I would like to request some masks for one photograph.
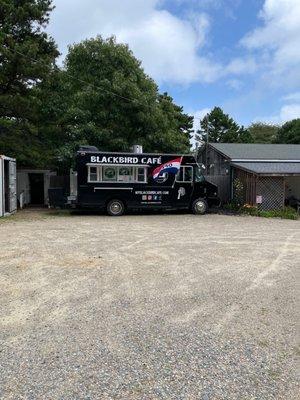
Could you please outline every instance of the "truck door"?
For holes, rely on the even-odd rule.
[[[193,193],[194,186],[193,181],[193,166],[181,166],[180,169],[175,178],[173,193],[173,200],[174,206],[183,207],[189,207],[191,198]]]

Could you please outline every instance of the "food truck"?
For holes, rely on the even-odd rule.
[[[193,155],[179,154],[169,154],[141,153],[141,146],[135,146],[135,151],[131,153],[102,152],[92,146],[86,146],[80,148],[76,155],[75,170],[70,173],[70,188],[68,193],[61,188],[49,188],[49,199],[52,206],[62,205],[77,209],[102,209],[112,216],[121,216],[126,210],[135,209],[162,209],[166,210],[177,209],[188,209],[195,214],[204,214],[211,206],[219,204],[218,191],[215,185],[205,180],[201,169]]]

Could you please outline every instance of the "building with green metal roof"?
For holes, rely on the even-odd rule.
[[[200,148],[198,155],[198,161],[205,166],[205,175],[207,179],[218,185],[221,199],[224,203],[229,202],[234,200],[236,196],[236,187],[239,182],[239,189],[242,193],[244,203],[257,207],[263,210],[279,209],[288,204],[295,205],[299,204],[300,200],[300,145],[294,144],[253,144],[231,143],[209,143]]]

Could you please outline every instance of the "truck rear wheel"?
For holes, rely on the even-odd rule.
[[[107,205],[107,213],[112,216],[120,216],[124,214],[125,208],[124,204],[121,200],[115,199],[114,199],[110,201],[109,202]]]
[[[198,215],[202,215],[206,213],[208,209],[208,205],[206,200],[202,198],[197,198],[192,204],[192,205],[191,209],[193,213]]]

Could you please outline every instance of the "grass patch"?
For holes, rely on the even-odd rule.
[[[273,210],[265,211],[259,210],[255,207],[247,207],[243,206],[242,208],[241,206],[240,212],[244,214],[257,216],[267,218],[278,218],[296,220],[300,217],[299,216],[296,210],[291,207],[284,207],[283,209],[277,210]]]
[[[266,218],[279,218],[288,219],[297,220],[299,217],[298,213],[292,208],[290,207],[286,207],[282,210],[278,210],[264,211],[260,211],[258,215]]]
[[[297,212],[294,208],[290,207],[283,207],[285,208],[279,210],[275,210],[263,211],[254,206],[247,205],[240,206],[236,204],[232,203],[226,205],[224,205],[224,209],[235,213],[240,214],[255,216],[267,218],[278,218],[296,220],[300,217],[299,216]]]

